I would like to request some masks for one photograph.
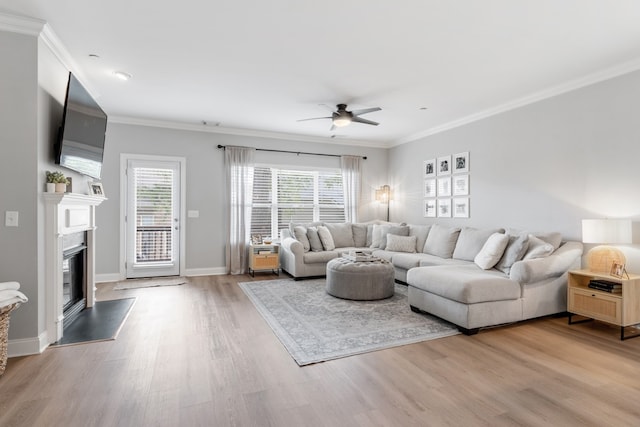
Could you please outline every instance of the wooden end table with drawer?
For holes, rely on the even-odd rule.
[[[570,325],[594,319],[620,326],[620,339],[634,338],[640,336],[640,330],[637,334],[625,335],[625,327],[640,324],[640,275],[632,274],[626,275],[622,278],[617,277],[604,273],[593,272],[588,270],[575,270],[568,273],[567,297],[569,317],[568,321]],[[589,284],[592,279],[599,280],[604,280],[621,284],[621,293],[616,293],[590,288]],[[580,321],[572,321],[572,315],[579,315],[590,319]]]
[[[279,244],[250,244],[249,249],[249,273],[255,277],[255,271],[272,271],[276,274],[280,275],[279,250]]]

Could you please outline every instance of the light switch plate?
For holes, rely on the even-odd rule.
[[[199,216],[199,211],[197,210],[189,210],[188,213],[188,217],[191,218],[198,218]]]
[[[5,226],[8,227],[18,227],[19,223],[19,212],[17,211],[6,211],[5,214]]]

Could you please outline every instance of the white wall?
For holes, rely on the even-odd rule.
[[[390,152],[389,177],[397,198],[392,205],[392,219],[416,223],[439,222],[464,226],[499,226],[533,230],[553,230],[562,232],[566,239],[581,240],[581,218],[629,218],[640,221],[640,166],[640,121],[638,117],[638,101],[640,97],[640,71],[619,77],[393,148]],[[422,162],[431,158],[465,151],[470,151],[470,219],[427,219],[422,217]],[[630,271],[640,271],[640,254],[635,246],[626,247]],[[640,240],[635,232],[634,243]]]
[[[226,135],[214,133],[124,124],[108,123],[103,174],[103,183],[108,199],[98,208],[96,218],[98,224],[96,261],[97,274],[108,277],[120,272],[120,223],[121,219],[120,192],[121,179],[120,162],[120,153],[177,156],[186,158],[186,209],[199,211],[199,218],[186,218],[186,272],[201,273],[224,270],[225,263],[226,215],[224,199],[224,152],[217,148],[217,144],[249,146],[260,148],[321,153],[363,155],[369,158],[363,161],[363,204],[360,215],[362,220],[369,220],[383,215],[377,204],[372,201],[374,189],[386,182],[387,160],[387,150],[352,146],[289,141],[266,138]],[[308,167],[340,167],[339,158],[263,152],[257,151],[256,162],[261,163]]]

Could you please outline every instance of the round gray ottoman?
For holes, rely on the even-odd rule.
[[[394,295],[395,288],[394,271],[392,264],[385,260],[380,259],[375,261],[359,262],[351,261],[345,258],[339,257],[328,262],[326,269],[326,292],[333,296],[345,299],[356,300],[375,300],[388,298]]]

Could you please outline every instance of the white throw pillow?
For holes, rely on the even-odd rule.
[[[324,226],[319,226],[317,227],[318,231],[318,234],[323,246],[326,251],[331,251],[335,249],[335,244],[333,240],[332,236],[328,228]]]
[[[312,253],[313,252],[322,252],[324,249],[321,241],[319,237],[317,227],[309,227],[307,230],[307,235],[310,245]]]
[[[386,250],[389,251],[401,252],[414,253],[416,252],[416,244],[417,236],[403,236],[391,234],[387,234],[387,239]]]
[[[479,267],[485,270],[491,269],[492,267],[496,265],[502,256],[509,241],[509,236],[502,233],[493,233],[488,239],[478,254],[475,256],[474,261]]]
[[[299,241],[303,246],[304,252],[308,252],[310,249],[310,244],[309,240],[307,236],[307,228],[303,226],[294,226],[294,235],[295,239]]]
[[[521,260],[527,251],[529,243],[529,238],[527,233],[509,237],[509,242],[500,261],[495,266],[495,268],[508,275],[513,264],[518,261]]]
[[[529,234],[529,244],[528,249],[526,253],[523,258],[523,260],[539,258],[543,258],[549,256],[554,250],[554,246],[550,243],[548,243],[538,238],[531,234]]]

